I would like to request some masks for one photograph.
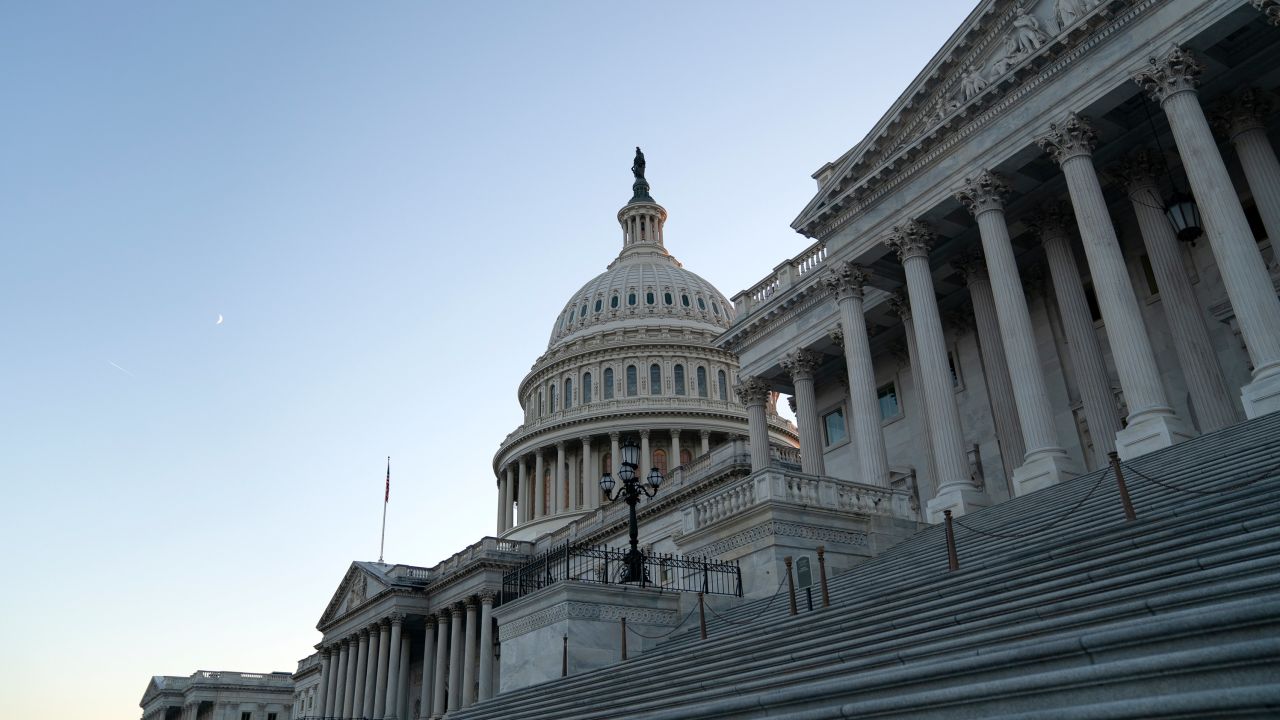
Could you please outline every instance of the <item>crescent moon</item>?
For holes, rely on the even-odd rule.
[[[219,313],[217,320],[215,324],[219,325],[223,324],[223,315]]]

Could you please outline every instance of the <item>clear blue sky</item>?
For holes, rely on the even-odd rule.
[[[350,560],[377,558],[384,456],[394,457],[387,560],[429,566],[493,530],[496,503],[490,457],[521,419],[514,388],[544,348],[553,320],[570,294],[607,265],[621,245],[614,213],[628,199],[633,146],[645,148],[654,197],[669,210],[668,248],[730,296],[809,244],[787,227],[814,192],[810,173],[857,142],[973,7],[967,1],[430,3],[384,2],[10,2],[0,4],[0,448],[0,545],[7,559],[0,601],[0,714],[14,718],[122,720],[133,718],[149,676],[207,669],[291,670],[319,638],[313,627]]]

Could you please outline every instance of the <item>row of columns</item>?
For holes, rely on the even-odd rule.
[[[498,485],[497,531],[500,535],[516,526],[551,515],[599,507],[602,501],[596,473],[600,456],[591,436],[582,436],[575,442],[560,441],[555,444],[550,494],[546,488],[548,451],[545,447],[533,451],[533,476],[529,477],[529,456],[523,456],[504,466],[499,473]],[[693,433],[676,428],[669,430],[668,470],[680,464],[681,439]],[[641,446],[641,472],[647,474],[651,466],[652,450],[650,430],[639,430],[638,434]],[[621,433],[611,431],[609,449],[614,474],[620,459]],[[701,454],[710,453],[710,430],[699,430]],[[567,480],[568,486],[567,496],[564,487]],[[551,505],[547,505],[548,494]]]
[[[1191,432],[1168,401],[1092,158],[1097,137],[1087,120],[1073,113],[1036,141],[1062,169],[1128,413],[1122,429],[1062,212],[1050,208],[1035,220],[1050,269],[1098,458],[1114,449],[1127,458],[1174,443]],[[1015,494],[1024,494],[1080,472],[1056,435],[1046,384],[1005,216],[1006,183],[997,174],[986,170],[965,181],[956,195],[978,222],[983,262],[961,263],[972,297],[979,340],[988,356],[991,394],[1003,453],[1019,457],[1013,472]],[[1175,48],[1134,77],[1166,113],[1204,220],[1206,233],[1253,364],[1253,381],[1242,390],[1243,411],[1250,417],[1280,409],[1280,303],[1193,88],[1200,66],[1184,49]],[[894,228],[886,240],[903,266],[909,305],[902,310],[912,371],[923,396],[930,460],[938,488],[928,507],[931,520],[948,508],[959,514],[988,502],[971,480],[929,263],[934,233],[914,218]],[[1181,366],[1205,430],[1236,422],[1240,410],[1228,397],[1225,381],[1157,192],[1152,158],[1139,152],[1114,173],[1125,182],[1160,290]],[[830,269],[822,281],[837,296],[849,382],[852,433],[857,443],[860,480],[887,486],[888,472],[862,303],[866,271],[850,262]],[[1270,237],[1280,237],[1280,169],[1261,122],[1265,97],[1248,90],[1230,103],[1222,123],[1236,149]],[[812,384],[817,356],[798,349],[780,362],[794,382],[803,472],[823,475],[822,440]],[[768,465],[764,404],[768,388],[760,379],[745,378],[737,390],[748,408],[753,470]]]
[[[404,616],[397,614],[333,645],[320,649],[322,670],[319,706],[325,720],[408,720],[413,716],[409,694],[412,639],[404,633]],[[492,697],[494,692],[494,668],[492,618],[494,595],[486,593],[427,617],[423,639],[422,680],[419,701],[421,717],[438,718],[449,712]]]

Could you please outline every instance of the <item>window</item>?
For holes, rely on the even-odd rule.
[[[626,370],[626,396],[631,397],[636,396],[638,391],[637,388],[638,384],[637,373],[637,368],[633,365],[629,365]]]
[[[882,420],[887,420],[898,417],[901,413],[901,409],[895,383],[891,382],[877,388],[877,397]]]
[[[650,395],[661,395],[661,367],[657,364],[652,364],[649,373],[649,379]]]
[[[277,713],[271,712],[273,713],[268,713],[267,718],[267,720],[277,720]]]
[[[594,307],[594,312],[599,313],[602,309],[602,305],[603,301],[600,299],[596,299]]]
[[[697,302],[699,310],[705,312],[706,310],[706,303],[702,297],[698,297]]]
[[[655,295],[652,291],[646,292],[646,305],[654,305],[656,301],[655,299]]]
[[[544,400],[543,391],[539,388],[537,400],[537,404],[538,416],[542,416],[544,413]]]
[[[674,391],[676,395],[685,395],[686,391],[684,366],[681,364],[676,364],[673,369]]]
[[[605,452],[601,459],[601,465],[599,473],[599,477],[607,473],[612,475],[615,471],[613,466],[611,452]]]
[[[667,452],[660,448],[652,450],[652,466],[665,476],[667,475]]]
[[[563,408],[567,410],[572,406],[572,378],[565,378],[563,385]]]
[[[241,711],[241,720],[252,720],[252,713],[249,711]]]
[[[603,375],[603,382],[602,391],[604,399],[612,399],[614,395],[614,373],[612,368],[605,368]]]
[[[614,294],[610,300],[610,305],[612,309],[618,309],[620,304],[618,295]]]
[[[581,307],[579,315],[580,318],[585,318],[588,310],[588,306],[585,302]]]
[[[669,306],[673,304],[673,295],[669,292],[665,292],[663,298],[664,296],[664,304]]]
[[[633,292],[628,294],[628,306],[635,306],[637,303],[637,294]]]
[[[719,370],[717,376],[718,388],[720,395],[720,399],[723,401],[728,401],[728,397],[726,373],[724,370]]]
[[[549,395],[550,403],[550,412],[554,413],[557,409],[557,390],[556,385],[552,384],[550,387]]]
[[[720,315],[720,305],[716,302],[712,302],[712,308],[715,315],[718,316]]]
[[[585,404],[592,402],[592,376],[590,372],[586,372],[583,377],[582,396],[582,403]]]
[[[704,398],[708,397],[707,377],[706,367],[699,366],[696,370],[696,378],[697,392],[698,396]]]
[[[687,466],[691,463],[692,459],[691,452],[687,449],[681,449],[680,454],[680,462],[681,466]]]
[[[687,308],[690,307],[690,300],[688,294],[681,294],[682,305]]]
[[[842,407],[839,407],[823,416],[823,426],[826,446],[830,447],[846,440],[848,436],[846,427],[845,418]]]

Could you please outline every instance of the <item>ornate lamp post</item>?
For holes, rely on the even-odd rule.
[[[622,582],[645,582],[644,557],[638,547],[638,528],[636,507],[642,494],[649,497],[655,496],[664,478],[662,474],[656,467],[651,469],[646,479],[647,486],[637,475],[640,448],[630,439],[620,447],[621,462],[619,466],[618,478],[623,484],[614,494],[615,482],[611,473],[606,472],[601,478],[599,484],[606,497],[611,501],[623,500],[629,505],[629,533],[630,549],[626,556],[626,573]]]

